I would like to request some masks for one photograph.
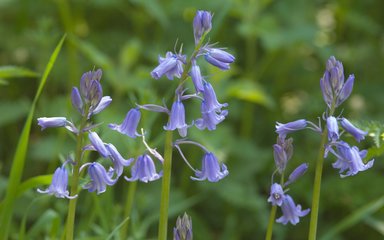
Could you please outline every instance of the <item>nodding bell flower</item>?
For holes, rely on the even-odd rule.
[[[292,173],[289,175],[288,180],[289,181],[285,182],[284,186],[286,186],[292,183],[302,176],[304,175],[308,168],[308,163],[304,163],[300,165],[295,169],[294,169]]]
[[[328,133],[328,141],[331,142],[337,142],[335,141],[339,140],[339,130],[338,123],[336,118],[332,116],[329,116],[326,121],[327,125]]]
[[[226,107],[229,105],[226,103],[222,104],[218,102],[215,92],[212,86],[209,82],[205,81],[204,81],[203,85],[204,87],[203,96],[206,106],[206,110],[222,111],[221,110],[222,107]]]
[[[183,66],[186,62],[186,56],[184,55],[179,54],[175,54],[171,52],[167,52],[165,58],[159,56],[159,65],[151,72],[151,76],[155,79],[159,79],[160,78],[164,75],[166,75],[169,80],[173,80],[174,77],[180,78],[183,72]]]
[[[72,132],[77,134],[78,132],[78,130],[73,123],[69,121],[64,117],[42,117],[37,119],[38,121],[38,125],[41,126],[41,130],[43,130],[47,128],[58,127],[64,127],[68,130]]]
[[[203,100],[201,104],[201,110],[202,118],[195,120],[195,124],[198,129],[202,130],[206,128],[211,131],[216,129],[216,125],[217,125],[223,121],[228,114],[228,110],[225,110],[218,112],[213,109],[210,109],[205,100]]]
[[[217,48],[212,48],[208,47],[204,49],[206,53],[204,55],[206,61],[214,66],[215,66],[221,69],[222,70],[226,70],[230,69],[230,63],[233,63],[235,59],[235,57],[227,52],[221,49]]]
[[[194,85],[196,92],[196,93],[203,92],[204,90],[203,82],[203,78],[201,75],[200,68],[196,63],[196,61],[192,61],[192,65],[191,70],[189,74],[190,75]]]
[[[88,136],[91,143],[94,149],[95,150],[104,158],[106,158],[110,156],[111,154],[107,149],[105,146],[105,144],[101,139],[96,132],[89,131],[89,135]]]
[[[273,205],[281,206],[285,197],[285,195],[283,189],[281,185],[276,183],[273,183],[271,186],[270,195],[267,201],[269,202]]]
[[[291,196],[290,196],[286,194],[283,200],[281,207],[283,214],[283,216],[282,216],[276,220],[276,222],[281,223],[285,225],[289,222],[293,225],[296,225],[300,220],[299,218],[304,216],[308,214],[310,210],[311,209],[301,210],[301,205],[296,206]]]
[[[350,134],[359,142],[364,139],[368,132],[367,132],[355,127],[349,120],[345,118],[341,118],[341,122],[340,120],[341,125],[345,131],[346,131]]]
[[[191,217],[184,213],[183,217],[180,217],[180,216],[177,218],[176,225],[173,230],[174,235],[173,240],[192,240],[193,238],[192,225],[192,221]]]
[[[86,189],[90,192],[96,191],[98,195],[106,191],[106,185],[110,186],[115,184],[118,179],[119,178],[113,179],[112,178],[114,171],[115,170],[111,169],[107,172],[103,166],[99,163],[95,162],[91,163],[87,163],[82,166],[81,165],[80,171],[87,166],[88,166],[88,173],[91,181],[82,188]]]
[[[333,149],[329,150],[338,158],[336,162],[331,165],[336,169],[339,169],[340,177],[344,178],[344,177],[356,175],[359,171],[364,171],[372,167],[375,159],[373,159],[365,164],[363,163],[362,159],[366,157],[367,150],[360,151],[356,146],[350,147],[346,142],[340,142],[337,146],[337,153]],[[341,173],[346,172],[345,175]]]
[[[206,152],[203,157],[202,164],[202,169],[195,172],[196,177],[191,177],[192,180],[202,181],[207,179],[208,181],[212,182],[216,182],[220,180],[229,174],[229,173],[225,164],[223,163],[220,165],[215,155],[211,152]]]
[[[65,198],[72,199],[77,197],[77,195],[73,196],[69,196],[69,191],[67,190],[68,180],[68,173],[66,169],[63,164],[63,166],[56,169],[52,179],[51,185],[45,190],[36,189],[40,193],[57,196],[55,197],[59,198]]]
[[[280,138],[285,138],[287,134],[300,130],[304,129],[307,125],[307,121],[305,119],[301,119],[299,120],[298,120],[284,124],[277,122],[276,129],[276,133],[278,133]]]
[[[113,169],[119,178],[123,172],[123,168],[130,165],[133,161],[134,159],[132,158],[128,159],[124,159],[113,144],[108,143],[108,144],[105,145],[106,149],[110,152],[110,156],[109,157],[113,163]]]
[[[173,104],[171,110],[169,121],[165,127],[164,125],[164,129],[170,131],[177,129],[181,137],[186,137],[187,133],[187,128],[190,127],[186,124],[185,119],[185,109],[183,104],[179,97]]]
[[[203,34],[207,33],[211,30],[212,26],[212,15],[210,12],[206,11],[198,10],[200,11],[197,11],[193,21],[193,28],[194,32],[195,44],[199,44],[198,43],[203,35]]]
[[[107,125],[113,130],[117,131],[122,134],[124,134],[132,138],[136,138],[137,136],[141,136],[137,131],[137,127],[139,123],[141,117],[141,113],[139,109],[140,108],[131,108],[133,109],[129,110],[122,124],[121,125],[113,124],[112,124]]]
[[[145,154],[138,157],[135,163],[131,169],[131,178],[126,177],[124,178],[128,181],[135,181],[137,180],[148,183],[146,182],[153,181],[158,179],[162,176],[162,172],[156,173],[156,170],[155,165],[152,159],[149,155]]]

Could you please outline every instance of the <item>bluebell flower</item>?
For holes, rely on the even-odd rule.
[[[354,83],[354,75],[350,75],[345,83],[342,88],[340,92],[337,97],[336,106],[337,107],[341,105],[350,95],[352,91]]]
[[[180,216],[177,218],[176,225],[173,230],[174,235],[173,240],[192,240],[193,238],[192,224],[192,220],[185,212],[182,218]]]
[[[74,108],[82,115],[84,115],[84,105],[79,91],[77,87],[73,87],[71,95],[71,101]]]
[[[346,142],[342,142],[337,145],[337,153],[331,149],[331,152],[338,158],[336,162],[331,165],[336,169],[339,169],[340,177],[352,176],[356,174],[361,171],[364,171],[372,167],[374,162],[374,159],[364,164],[362,159],[366,157],[367,151],[365,150],[360,151],[356,146],[350,147]],[[341,173],[346,172],[345,175]]]
[[[159,179],[162,175],[162,171],[156,174],[156,170],[155,165],[152,159],[149,155],[145,154],[138,157],[134,165],[131,169],[131,178],[126,177],[124,178],[128,181],[134,181],[138,180],[144,182],[153,181]]]
[[[218,102],[215,92],[212,86],[209,82],[205,81],[204,80],[203,87],[204,85],[203,97],[206,104],[206,109],[209,110],[220,111],[222,107],[226,107],[229,105],[226,103],[222,104]]]
[[[197,11],[193,21],[193,28],[194,32],[195,44],[198,44],[203,34],[207,33],[211,30],[212,26],[212,15],[210,12],[206,11],[198,10],[200,11]]]
[[[281,206],[285,197],[285,195],[283,189],[281,185],[277,183],[273,183],[271,186],[270,195],[267,201],[271,203],[273,205]]]
[[[88,118],[92,115],[96,114],[102,111],[107,107],[109,106],[112,101],[112,98],[109,96],[103,96],[97,105],[92,109],[90,109],[90,114],[89,112]]]
[[[308,168],[308,163],[304,163],[300,165],[295,169],[294,169],[290,175],[289,174],[288,180],[289,181],[285,182],[284,186],[286,186],[297,180],[299,178],[304,175]]]
[[[220,165],[215,155],[211,152],[206,152],[203,157],[202,164],[202,169],[195,172],[196,177],[191,177],[192,180],[196,180],[201,181],[206,180],[206,179],[211,182],[216,182],[220,180],[229,174],[229,173],[225,164],[223,163]]]
[[[177,99],[173,104],[171,110],[169,121],[165,127],[164,125],[164,129],[170,131],[177,129],[181,137],[185,137],[187,134],[187,130],[188,126],[185,121],[185,109],[183,104],[181,100]]]
[[[122,124],[121,125],[113,124],[109,124],[108,126],[113,130],[115,130],[132,138],[135,138],[141,134],[137,133],[137,128],[141,117],[141,113],[139,109],[137,108],[133,108],[128,111],[128,112]]]
[[[201,75],[200,68],[196,63],[196,61],[192,61],[192,65],[190,73],[189,73],[193,82],[196,92],[197,93],[202,92],[204,91],[203,80],[202,76]]]
[[[166,75],[169,80],[173,80],[173,76],[174,77],[180,78],[183,72],[183,64],[185,64],[186,60],[186,55],[174,54],[171,52],[167,52],[165,58],[163,58],[159,56],[159,65],[151,72],[151,76],[155,79],[159,79],[160,78],[164,75]]]
[[[95,150],[104,158],[108,158],[111,154],[107,149],[105,146],[105,144],[101,139],[96,132],[89,131],[89,135],[88,136],[91,143]]]
[[[228,114],[228,110],[222,110],[224,111],[217,112],[214,110],[209,110],[209,108],[207,105],[205,100],[203,100],[201,104],[201,110],[202,118],[197,119],[195,122],[196,127],[202,130],[206,128],[211,131],[216,129],[216,125],[217,125],[223,121]]]
[[[117,176],[121,176],[121,175],[123,172],[123,168],[130,165],[133,161],[134,159],[132,158],[128,159],[124,159],[113,144],[108,143],[108,144],[105,145],[106,149],[108,150],[110,154],[109,158],[110,158],[114,166],[113,165],[113,169],[117,175]]]
[[[350,134],[359,142],[364,139],[368,132],[362,130],[354,126],[349,120],[345,118],[341,118],[341,122],[340,120],[341,125],[343,128],[345,130]]]
[[[97,91],[99,87],[99,86],[94,84],[94,82],[100,82],[100,80],[102,75],[102,71],[103,70],[99,69],[95,71],[89,71],[83,74],[80,81],[80,92],[86,101],[87,102],[92,102],[90,101],[94,98],[90,96],[95,94],[95,90]]]
[[[77,195],[73,196],[69,196],[69,191],[67,190],[68,180],[68,173],[65,167],[63,166],[56,169],[52,179],[51,185],[45,190],[36,189],[40,193],[51,195],[55,195],[58,198],[65,198],[72,199],[77,197]]]
[[[278,122],[275,123],[277,123],[276,128],[276,133],[278,133],[280,138],[285,138],[287,134],[300,130],[304,129],[307,125],[307,121],[305,119],[302,119],[283,124]]]
[[[88,173],[90,178],[90,182],[86,184],[83,188],[89,190],[87,191],[92,192],[96,191],[98,195],[99,194],[102,193],[106,191],[106,186],[108,185],[110,186],[115,184],[118,179],[119,178],[113,179],[112,177],[114,173],[113,169],[111,169],[107,172],[103,166],[99,163],[95,162],[91,163],[87,163],[82,166],[81,165],[80,171],[87,166],[88,166]]]
[[[204,55],[206,61],[211,64],[221,69],[222,70],[226,70],[230,69],[230,63],[233,63],[235,59],[235,57],[227,52],[221,49],[216,48],[212,48],[208,47],[203,49],[207,52]]]
[[[329,116],[326,121],[328,133],[328,140],[331,142],[336,142],[339,138],[339,130],[338,123],[336,118],[332,116]]]
[[[38,121],[38,125],[41,126],[41,130],[43,130],[47,128],[58,127],[64,127],[68,130],[72,132],[77,134],[78,132],[78,130],[73,123],[69,121],[64,117],[42,117],[37,119]]]
[[[303,217],[309,213],[310,209],[302,210],[301,209],[301,205],[296,206],[291,196],[290,196],[286,194],[283,200],[281,207],[283,214],[283,216],[282,216],[276,220],[276,222],[281,223],[285,225],[289,222],[294,225],[296,225],[300,221],[299,217]]]

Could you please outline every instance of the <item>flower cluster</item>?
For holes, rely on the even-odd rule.
[[[179,216],[176,221],[176,225],[173,230],[174,235],[173,240],[191,240],[193,239],[192,222],[192,218],[185,213],[184,214],[182,217]]]
[[[73,123],[64,117],[44,117],[38,118],[38,125],[43,129],[55,127],[64,127],[81,138],[84,134],[88,134],[90,144],[83,147],[77,151],[81,151],[80,159],[68,159],[61,167],[57,168],[53,176],[51,185],[45,190],[38,189],[38,192],[53,195],[60,198],[75,198],[77,195],[71,197],[67,189],[68,181],[68,172],[65,166],[69,163],[73,165],[81,164],[78,170],[80,172],[88,166],[89,182],[82,187],[91,192],[95,191],[99,194],[105,191],[107,185],[114,185],[123,172],[123,168],[130,165],[134,159],[124,159],[113,144],[109,143],[104,143],[97,133],[93,130],[99,125],[93,124],[90,120],[91,116],[100,112],[106,108],[110,104],[112,100],[110,96],[103,96],[100,80],[103,72],[99,69],[96,71],[90,71],[83,74],[80,81],[80,91],[76,86],[72,90],[71,98],[73,107],[79,112],[82,117],[82,121],[78,127]],[[89,162],[83,163],[83,152],[90,150],[97,151],[102,157],[110,160],[111,166],[107,172],[104,166],[97,162]]]
[[[341,139],[342,134],[346,132],[353,136],[355,140],[359,142],[364,139],[368,133],[356,127],[347,119],[341,116],[335,116],[335,111],[351,94],[354,82],[354,76],[350,75],[345,81],[343,66],[341,62],[336,60],[333,56],[328,59],[325,72],[323,76],[320,80],[320,85],[323,97],[327,107],[323,115],[326,128],[322,130],[321,123],[317,125],[309,121],[302,119],[283,124],[277,122],[276,129],[278,136],[277,143],[273,146],[274,150],[274,156],[277,172],[282,176],[289,160],[292,156],[293,151],[292,138],[286,138],[288,134],[307,128],[312,130],[327,137],[327,141],[324,147],[324,159],[331,153],[338,159],[332,165],[334,168],[339,170],[340,177],[352,176],[373,166],[374,160],[364,163],[363,160],[368,152],[365,150],[360,151],[357,146],[351,146],[346,142]],[[293,199],[284,192],[283,188],[290,184],[304,174],[308,167],[306,162],[295,169],[291,174],[286,182],[281,184],[273,183],[268,201],[282,208],[283,216],[276,221],[285,224],[289,222],[294,225],[299,222],[299,217],[305,216],[309,211],[309,209],[301,211],[301,205],[295,206]],[[340,132],[340,125],[342,129]]]
[[[152,77],[157,80],[165,76],[170,80],[179,79],[179,84],[175,91],[174,99],[170,109],[166,106],[151,104],[137,105],[136,107],[129,110],[124,121],[120,124],[109,124],[110,128],[130,137],[135,138],[142,135],[138,134],[137,129],[140,122],[141,115],[140,111],[145,110],[155,112],[164,113],[168,115],[168,121],[162,128],[167,131],[177,131],[182,138],[186,138],[188,134],[188,129],[194,126],[201,130],[207,129],[210,131],[215,130],[218,124],[224,120],[228,114],[228,110],[223,109],[229,105],[225,103],[220,103],[217,99],[216,94],[211,84],[201,73],[200,67],[197,63],[199,58],[203,58],[208,63],[223,70],[228,70],[235,59],[231,54],[220,48],[214,48],[212,44],[204,43],[204,39],[206,35],[212,28],[212,14],[207,11],[197,11],[193,21],[193,25],[195,44],[195,50],[189,58],[180,51],[176,53],[168,51],[164,57],[159,56],[158,60],[159,64],[155,67],[151,73]],[[224,164],[220,164],[215,155],[200,144],[192,141],[177,141],[174,144],[187,164],[195,172],[195,177],[190,177],[194,180],[207,180],[213,182],[220,180],[228,174],[228,170]],[[156,173],[154,163],[148,154],[144,154],[143,156],[139,157],[132,169],[132,177],[125,179],[131,181],[138,180],[146,182],[155,180],[161,177],[161,173]],[[203,157],[201,170],[195,170],[189,163],[183,154],[178,144],[193,144],[200,147],[205,153]],[[201,116],[188,124],[186,115],[185,102],[193,99],[200,103]],[[185,84],[188,79],[191,79],[195,92],[187,94]],[[155,157],[161,161],[162,157],[155,151],[146,146],[151,154],[155,153]]]

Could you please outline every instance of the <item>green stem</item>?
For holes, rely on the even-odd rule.
[[[273,205],[270,213],[269,221],[267,230],[265,240],[271,240],[272,238],[273,231],[273,227],[275,220],[275,218],[277,207],[276,205]]]
[[[171,176],[172,158],[172,154],[173,146],[172,141],[173,135],[173,131],[167,131],[165,139],[164,160],[163,167],[162,188],[161,195],[160,210],[159,227],[158,236],[158,240],[167,240],[167,232],[168,214],[169,200],[170,188]]]
[[[77,195],[78,193],[79,174],[79,170],[81,163],[82,149],[83,147],[84,135],[83,131],[82,131],[85,126],[87,122],[87,118],[88,112],[82,119],[82,120],[77,137],[77,143],[74,163],[73,174],[71,181],[71,186],[70,195],[73,196]],[[66,240],[71,240],[73,239],[74,231],[74,226],[76,207],[78,197],[77,197],[73,199],[69,199],[69,203],[67,219],[66,226]]]
[[[128,217],[130,216],[134,200],[134,198],[137,186],[137,181],[132,181],[134,182],[130,182],[129,187],[128,193],[127,195],[127,199],[124,212],[124,216]],[[120,239],[127,239],[128,225],[129,221],[127,221],[122,227],[120,233]]]

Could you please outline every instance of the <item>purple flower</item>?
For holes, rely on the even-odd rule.
[[[364,171],[372,167],[374,162],[374,158],[366,164],[363,163],[362,159],[366,157],[367,151],[365,150],[360,151],[356,146],[350,147],[346,142],[342,142],[337,145],[337,153],[331,149],[331,152],[338,158],[336,162],[331,165],[336,169],[339,169],[340,177],[352,176],[356,174],[361,171]],[[345,175],[341,173],[346,172]]]
[[[303,217],[309,213],[310,209],[307,209],[302,211],[301,209],[301,205],[296,206],[293,200],[289,195],[285,195],[281,207],[283,214],[280,218],[276,220],[276,222],[281,223],[285,225],[289,222],[294,225],[295,225],[300,222],[299,217]]]
[[[110,156],[109,157],[113,163],[114,167],[113,168],[117,175],[118,176],[122,176],[120,175],[124,172],[123,171],[124,166],[129,166],[132,162],[134,159],[132,158],[128,159],[124,159],[118,151],[115,146],[109,143],[105,145],[106,149],[110,152]]]
[[[90,109],[90,114],[89,112],[88,118],[92,115],[96,114],[102,111],[107,107],[108,107],[111,102],[112,102],[112,98],[109,96],[106,96],[102,97],[97,106],[96,106],[92,109]]]
[[[285,197],[285,195],[281,185],[276,183],[273,183],[271,186],[270,195],[267,201],[271,203],[273,205],[281,206]]]
[[[369,133],[355,127],[350,121],[345,118],[342,118],[340,122],[342,127],[349,133],[359,142],[365,138],[365,136]]]
[[[162,171],[156,174],[156,170],[155,165],[153,161],[149,155],[145,154],[138,157],[136,162],[132,168],[131,169],[131,178],[126,177],[124,178],[128,181],[134,181],[138,180],[144,182],[153,181],[159,179],[162,175]]]
[[[285,138],[286,135],[293,132],[304,129],[307,125],[307,121],[305,119],[301,119],[299,120],[298,120],[284,124],[277,122],[276,129],[276,133],[278,133],[280,138]]]
[[[182,218],[180,216],[177,218],[176,225],[173,230],[174,236],[173,240],[191,240],[193,239],[192,224],[192,220],[185,212]]]
[[[166,75],[169,80],[173,80],[173,76],[174,77],[180,78],[183,72],[183,64],[185,64],[186,60],[186,55],[174,54],[171,52],[167,52],[165,58],[163,58],[159,56],[159,65],[151,72],[151,76],[156,79],[160,78],[164,75]]]
[[[168,124],[164,127],[165,130],[172,131],[176,129],[178,129],[178,131],[181,137],[185,137],[187,134],[187,130],[188,126],[185,121],[185,109],[183,103],[178,99],[173,103],[172,107]]]
[[[211,131],[216,129],[216,125],[223,121],[228,114],[227,110],[220,111],[219,113],[214,110],[209,110],[209,108],[206,103],[207,102],[203,100],[201,106],[201,110],[202,118],[195,120],[195,124],[198,129],[202,130],[206,128]]]
[[[109,157],[111,154],[107,149],[105,146],[105,144],[101,139],[96,132],[89,131],[89,135],[88,136],[91,143],[95,150],[98,151],[101,156],[105,158]]]
[[[192,61],[192,65],[190,73],[189,73],[193,82],[196,92],[197,93],[202,92],[204,91],[203,80],[202,76],[201,75],[200,68],[196,63],[195,61]]]
[[[78,111],[82,116],[84,113],[84,105],[79,91],[77,87],[73,87],[71,95],[71,101],[74,108],[78,110]]]
[[[42,117],[37,119],[38,121],[38,125],[41,126],[41,130],[43,130],[47,128],[56,127],[64,127],[68,130],[72,132],[77,134],[78,133],[78,129],[75,127],[73,123],[69,121],[64,117]]]
[[[206,11],[198,10],[200,11],[197,11],[193,21],[194,36],[195,40],[195,44],[198,44],[203,34],[204,34],[210,31],[212,26],[212,22],[211,24],[212,19],[212,15],[210,12]]]
[[[45,190],[43,190],[37,189],[38,192],[50,195],[54,195],[58,198],[65,198],[72,199],[77,197],[77,195],[73,196],[69,196],[69,191],[67,190],[68,180],[68,175],[67,171],[64,166],[63,166],[56,169],[52,179],[51,185]]]
[[[336,142],[339,138],[339,130],[338,123],[336,118],[332,116],[329,116],[326,121],[327,125],[328,133],[328,140],[331,142]]]
[[[289,181],[285,182],[284,186],[286,186],[297,180],[300,177],[304,175],[308,168],[308,164],[306,163],[304,163],[300,165],[289,175],[288,180]]]
[[[222,107],[226,107],[229,105],[226,103],[222,104],[218,102],[215,92],[212,86],[209,82],[204,81],[204,86],[203,97],[206,103],[206,109],[209,110],[220,111]]]
[[[122,124],[120,125],[115,124],[111,124],[107,125],[112,129],[115,130],[132,138],[136,138],[137,136],[141,136],[141,135],[137,133],[137,127],[139,123],[141,115],[140,109],[136,108],[132,108],[127,114]]]
[[[92,162],[94,163],[87,163],[82,166],[81,165],[80,171],[87,166],[88,166],[88,172],[91,181],[82,188],[86,189],[90,192],[94,192],[95,190],[98,194],[102,193],[106,191],[106,185],[110,186],[115,184],[118,178],[114,179],[112,179],[112,178],[114,171],[115,170],[111,169],[107,172],[104,167],[100,164],[96,162]]]
[[[280,174],[282,174],[284,171],[286,167],[286,165],[289,159],[288,160],[287,154],[283,146],[282,146],[278,144],[274,144],[273,146],[274,152],[274,158],[275,164]]]
[[[227,70],[230,69],[230,63],[234,62],[235,58],[234,56],[225,51],[221,49],[215,48],[205,48],[206,53],[204,55],[206,61],[211,64],[223,70]]]
[[[208,152],[204,154],[202,162],[202,167],[201,171],[197,170],[196,171],[195,173],[196,177],[191,177],[192,180],[196,180],[201,181],[208,179],[208,181],[212,182],[216,182],[227,176],[229,172],[228,171],[226,165],[222,163],[220,167],[220,165],[217,159],[213,153],[212,152]]]
[[[91,95],[95,95],[95,89],[97,92],[98,88],[98,85],[95,85],[94,82],[100,82],[100,80],[102,75],[102,71],[103,70],[99,69],[95,71],[89,71],[83,74],[80,81],[80,90],[81,94],[85,99],[89,103],[92,99]]]

